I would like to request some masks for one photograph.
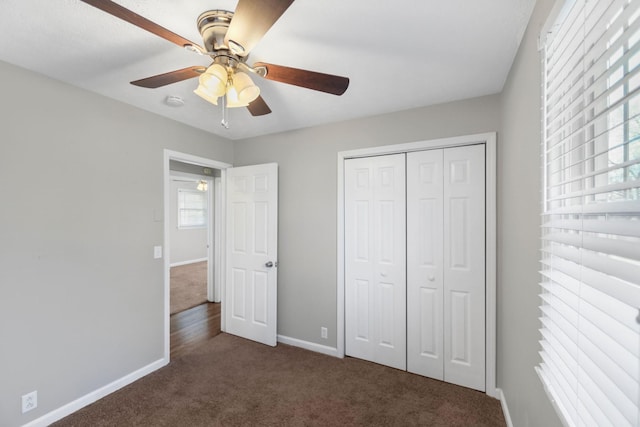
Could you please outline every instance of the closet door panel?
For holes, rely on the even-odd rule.
[[[374,191],[373,178],[373,171],[368,163],[360,160],[350,160],[345,162],[345,293],[346,315],[345,322],[346,344],[346,354],[368,360],[373,360],[374,352],[373,320],[371,316],[374,310],[372,293],[374,289],[373,278],[373,243],[375,238],[372,227],[373,221],[373,197]]]
[[[443,349],[444,345],[443,326],[443,149],[435,150],[407,153],[407,345],[407,369],[411,372],[442,380],[444,379],[444,370]]]
[[[405,154],[400,154],[349,160],[345,161],[345,302],[346,316],[345,334],[346,354],[401,369],[406,369],[406,283]]]
[[[444,381],[484,391],[485,387],[485,159],[484,145],[469,146],[452,148],[444,150],[444,227],[444,365]]]

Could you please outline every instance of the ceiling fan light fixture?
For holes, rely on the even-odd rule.
[[[208,187],[208,185],[207,181],[203,180],[199,180],[199,181],[196,188],[197,188],[198,191],[202,191],[203,192],[207,191]]]
[[[260,95],[260,91],[259,87],[254,84],[249,75],[243,72],[236,72],[233,76],[233,87],[237,93],[238,100],[243,104],[247,105],[256,99]]]

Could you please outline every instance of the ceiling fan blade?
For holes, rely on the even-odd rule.
[[[246,56],[287,9],[292,4],[294,0],[239,0],[235,11],[225,37],[225,42],[237,55]]]
[[[130,82],[133,85],[146,88],[156,88],[192,78],[199,76],[206,70],[206,67],[200,66],[194,66],[165,73],[134,81]]]
[[[253,65],[254,70],[263,67],[267,72],[263,77],[267,79],[298,86],[335,95],[341,95],[345,92],[349,85],[349,78],[305,70],[272,64],[258,62]],[[258,74],[262,75],[259,71]]]
[[[189,46],[193,46],[197,48],[201,51],[205,50],[197,44],[176,34],[161,26],[110,0],[80,0],[109,14],[150,32],[182,47]]]
[[[268,114],[272,112],[269,107],[261,96],[258,96],[255,100],[250,103],[247,107],[252,116],[260,116]]]

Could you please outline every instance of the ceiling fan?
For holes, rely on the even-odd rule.
[[[203,12],[197,19],[197,25],[203,40],[204,47],[184,38],[161,26],[110,0],[80,0],[90,5],[180,46],[200,54],[210,56],[213,61],[209,67],[193,66],[133,81],[130,84],[146,88],[156,88],[192,78],[199,77],[199,85],[194,92],[204,99],[216,105],[221,99],[223,115],[222,125],[228,128],[227,107],[247,107],[252,116],[259,116],[271,113],[271,109],[260,95],[260,89],[251,80],[250,75],[256,75],[266,79],[336,95],[342,95],[349,86],[349,78],[261,62],[251,65],[247,63],[249,53],[271,27],[295,0],[239,0],[235,12],[223,10],[211,10]]]

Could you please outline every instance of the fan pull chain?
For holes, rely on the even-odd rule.
[[[227,97],[225,93],[221,98],[222,100],[221,105],[222,113],[222,117],[221,124],[225,129],[229,129],[228,113],[227,102]]]

